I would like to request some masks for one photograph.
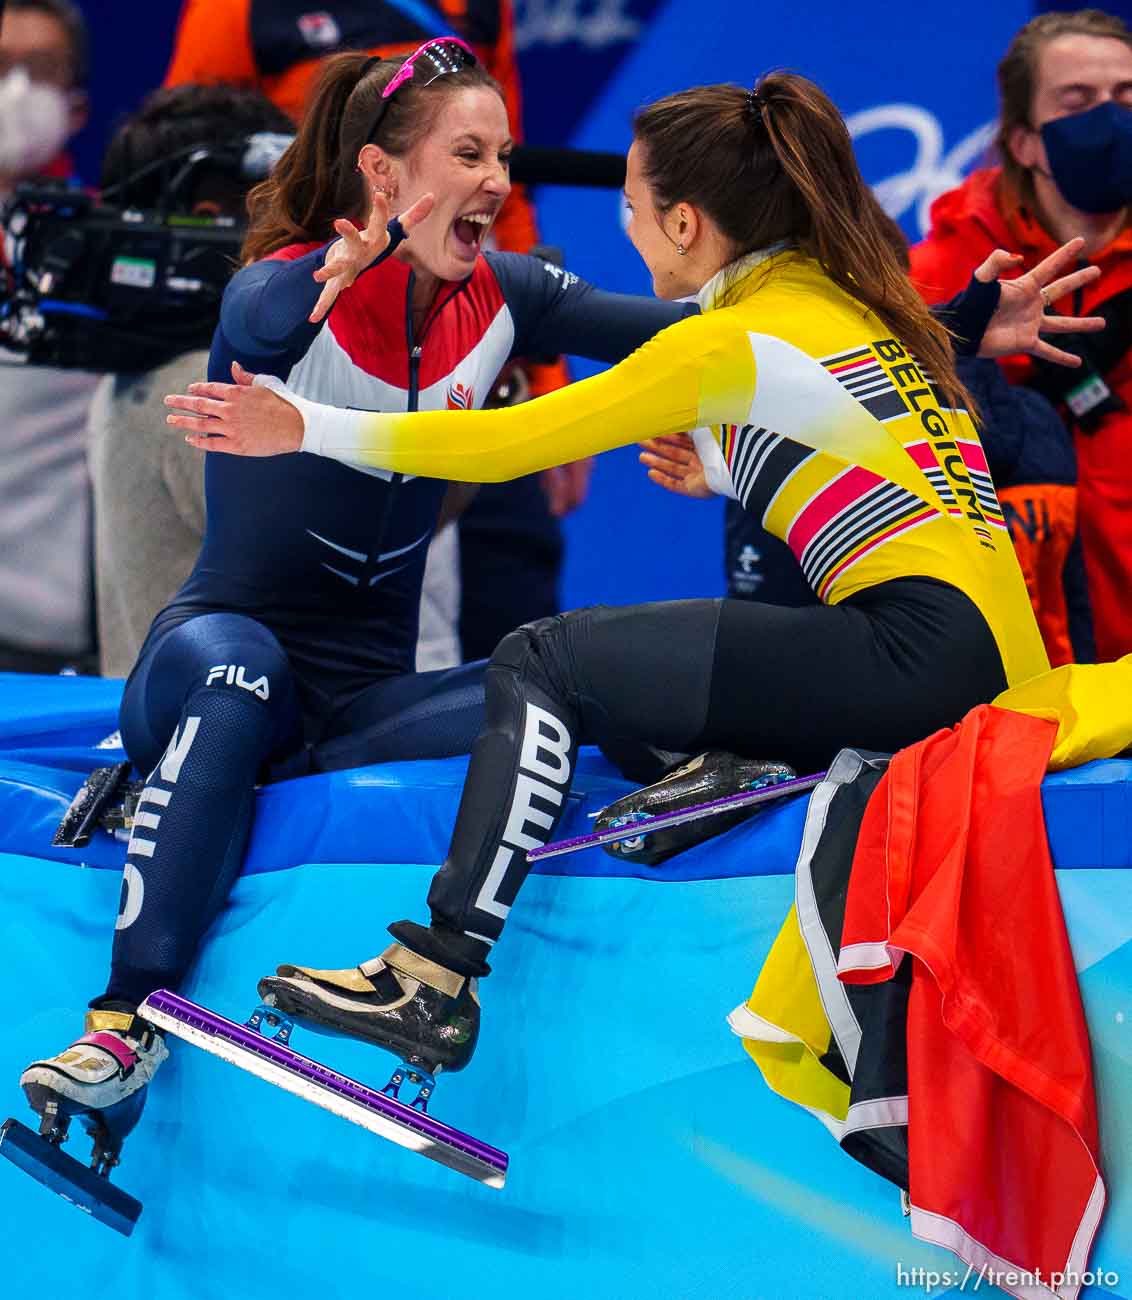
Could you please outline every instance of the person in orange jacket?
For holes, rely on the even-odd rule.
[[[1119,18],[1093,10],[1038,15],[1016,34],[998,68],[1001,106],[997,142],[1002,165],[973,172],[960,187],[939,197],[932,206],[930,234],[911,251],[911,275],[929,302],[944,300],[960,289],[968,268],[998,246],[1018,251],[1018,271],[1026,271],[1068,238],[1080,234],[1086,241],[1082,256],[1102,268],[1102,277],[1059,309],[1104,316],[1109,325],[1102,334],[1079,338],[1074,348],[1082,364],[1057,376],[1041,359],[1011,358],[1003,363],[1010,380],[1034,386],[1057,402],[1073,429],[1078,464],[1077,511],[1067,510],[1063,491],[1049,504],[1062,529],[1079,527],[1091,601],[1098,659],[1110,661],[1132,651],[1132,234],[1132,33]]]

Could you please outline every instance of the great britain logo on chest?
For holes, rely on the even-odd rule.
[[[447,392],[447,408],[451,410],[470,409],[474,406],[474,388],[470,385],[465,385],[459,382],[454,382],[449,385]]]

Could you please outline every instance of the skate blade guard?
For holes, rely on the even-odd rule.
[[[54,847],[83,847],[89,843],[96,829],[127,782],[131,764],[127,761],[112,766],[95,768],[89,775],[74,797],[59,823],[52,840]]]
[[[797,772],[783,763],[744,759],[727,751],[709,751],[688,760],[656,782],[619,799],[600,812],[593,826],[596,832],[626,827],[639,827],[642,833],[601,845],[605,853],[647,866],[658,866],[676,854],[732,829],[759,811],[759,805],[740,806],[714,816],[681,822],[662,830],[644,831],[653,817],[696,806],[745,791],[760,790],[797,779]]]
[[[0,1128],[0,1154],[37,1181],[105,1225],[126,1236],[131,1234],[143,1207],[140,1202],[64,1151],[15,1119],[10,1117]]]
[[[420,1111],[294,1051],[286,1043],[291,1026],[282,1016],[282,1039],[264,1037],[263,1032],[229,1020],[165,989],[151,994],[138,1009],[138,1015],[159,1028],[250,1073],[402,1147],[433,1160],[490,1187],[503,1188],[508,1166],[507,1154]]]
[[[649,836],[661,831],[740,810],[754,810],[761,805],[811,791],[825,779],[826,772],[781,781],[764,788],[749,789],[668,812],[641,815],[618,826],[611,825],[588,834],[553,842],[527,852],[527,861],[532,864],[551,858]],[[616,855],[627,861],[635,861],[644,865],[639,852]]]

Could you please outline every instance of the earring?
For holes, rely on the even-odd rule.
[[[676,250],[678,254],[682,256],[686,254],[687,250],[681,242],[676,245]]]

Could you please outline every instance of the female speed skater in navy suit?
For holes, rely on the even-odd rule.
[[[147,776],[128,850],[107,987],[90,1004],[83,1035],[59,1054],[30,1064],[20,1081],[34,1109],[83,1114],[119,1109],[115,1141],[137,1119],[146,1086],[168,1053],[161,1036],[135,1012],[156,987],[178,987],[240,870],[252,820],[256,781],[371,762],[467,753],[483,721],[483,663],[433,674],[412,672],[424,559],[447,486],[435,480],[358,469],[294,454],[265,464],[218,456],[206,466],[207,526],[199,561],[180,591],[156,617],[124,692],[120,727],[130,760]],[[300,132],[270,180],[253,192],[244,266],[229,284],[211,353],[210,377],[227,378],[234,363],[274,374],[311,398],[374,411],[479,407],[511,356],[573,353],[615,362],[695,308],[605,293],[529,255],[484,252],[483,244],[508,193],[511,134],[499,87],[460,42],[440,39],[404,62],[343,53],[329,61]]]

